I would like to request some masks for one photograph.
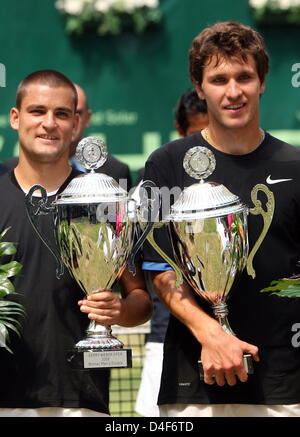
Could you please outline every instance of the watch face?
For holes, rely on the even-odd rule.
[[[76,149],[76,157],[79,162],[84,167],[88,169],[96,169],[102,166],[106,162],[108,152],[104,142],[100,138],[96,137],[86,137],[79,142]]]
[[[183,162],[183,166],[187,174],[192,177],[196,179],[204,179],[211,175],[215,169],[216,164],[214,155],[208,148],[200,146],[196,146],[188,150],[185,155]]]

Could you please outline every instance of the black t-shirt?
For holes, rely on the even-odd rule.
[[[255,371],[246,383],[239,382],[233,387],[227,386],[208,385],[199,379],[197,361],[200,356],[201,346],[183,324],[171,315],[165,341],[164,362],[161,388],[159,396],[159,404],[174,403],[220,403],[287,404],[300,402],[300,349],[292,346],[293,325],[300,322],[300,299],[282,298],[259,292],[273,280],[297,273],[297,262],[300,258],[300,150],[278,140],[267,134],[262,144],[254,152],[244,155],[232,155],[221,152],[213,148],[205,141],[199,132],[186,138],[167,144],[153,153],[146,164],[145,180],[152,180],[157,186],[170,188],[178,186],[182,189],[197,182],[185,173],[182,164],[186,151],[195,146],[205,146],[212,150],[216,159],[216,170],[207,180],[223,184],[233,193],[239,196],[246,205],[253,207],[250,194],[253,187],[257,184],[266,184],[275,195],[275,212],[269,231],[254,258],[255,280],[243,272],[241,279],[229,298],[229,322],[233,330],[240,339],[258,346],[261,362],[254,363]],[[250,251],[262,231],[263,221],[261,216],[249,214],[248,224]],[[172,253],[165,228],[155,231],[158,244],[168,253]],[[144,260],[149,262],[164,262],[148,244],[144,248]],[[210,311],[207,305],[195,293],[198,303]],[[265,209],[266,200],[263,194],[260,198]]]
[[[82,291],[66,270],[62,278],[58,280],[55,275],[56,261],[48,249],[41,241],[29,221],[25,207],[25,195],[17,183],[12,171],[0,177],[0,195],[1,203],[0,226],[1,231],[11,226],[3,240],[17,242],[17,253],[11,257],[2,258],[1,263],[14,259],[23,264],[21,275],[12,279],[18,294],[9,297],[25,305],[26,317],[20,320],[23,326],[21,338],[11,334],[13,355],[0,347],[0,408],[26,408],[51,407],[88,408],[108,414],[108,374],[107,370],[93,371],[81,371],[71,370],[66,359],[66,353],[84,336],[88,321],[87,316],[80,312],[77,301],[85,296]],[[43,230],[54,244],[53,218],[51,214],[39,218]],[[61,188],[62,191],[68,182],[77,174],[74,170],[71,175]],[[49,202],[53,201],[55,196],[50,196]]]

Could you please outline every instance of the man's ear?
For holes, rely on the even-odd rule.
[[[202,89],[201,85],[197,84],[194,85],[194,86],[200,100],[205,100],[205,96]]]
[[[10,124],[12,128],[12,129],[17,130],[19,129],[19,110],[17,108],[13,107],[10,111]]]
[[[260,95],[262,95],[264,93],[266,86],[265,80],[261,85],[260,90]]]

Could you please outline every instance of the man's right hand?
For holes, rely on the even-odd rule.
[[[231,386],[236,385],[237,379],[245,383],[249,377],[244,366],[243,354],[251,354],[253,360],[259,361],[258,349],[256,346],[240,340],[233,335],[227,333],[219,326],[212,335],[206,336],[204,343],[202,340],[202,346],[201,359],[204,372],[204,382],[211,385],[217,383],[220,387],[227,383]]]
[[[255,346],[240,340],[235,336],[225,332],[217,320],[213,318],[204,311],[195,299],[195,293],[185,282],[178,288],[176,284],[176,277],[175,272],[171,271],[153,273],[153,282],[158,295],[163,302],[167,307],[191,332],[196,339],[202,346],[201,359],[204,371],[204,381],[208,384],[212,384],[216,383],[221,386],[227,383],[230,385],[235,385],[238,379],[243,382],[247,381],[248,375],[244,367],[243,358],[243,354],[251,354],[254,361],[259,361],[258,348]]]

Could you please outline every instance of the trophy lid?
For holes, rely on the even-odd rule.
[[[192,185],[184,190],[171,208],[171,214],[165,220],[188,220],[200,218],[207,218],[218,217],[243,211],[246,207],[237,196],[232,193],[223,185],[210,182],[201,182]]]
[[[76,151],[76,159],[91,172],[82,174],[72,179],[63,192],[59,194],[54,202],[55,205],[70,204],[86,204],[102,202],[116,202],[128,199],[128,193],[111,177],[102,173],[95,173],[94,170],[102,166],[106,161],[108,153],[104,142],[100,139],[96,137],[86,137],[79,142]]]
[[[239,197],[229,191],[224,185],[213,182],[205,182],[204,179],[211,175],[215,168],[215,159],[213,154],[208,148],[197,146],[188,150],[184,158],[183,165],[186,172],[192,177],[201,181],[192,185],[184,189],[177,200],[171,208],[171,213],[164,220],[188,220],[200,218],[209,218],[222,216],[243,211],[246,207],[241,201]]]

